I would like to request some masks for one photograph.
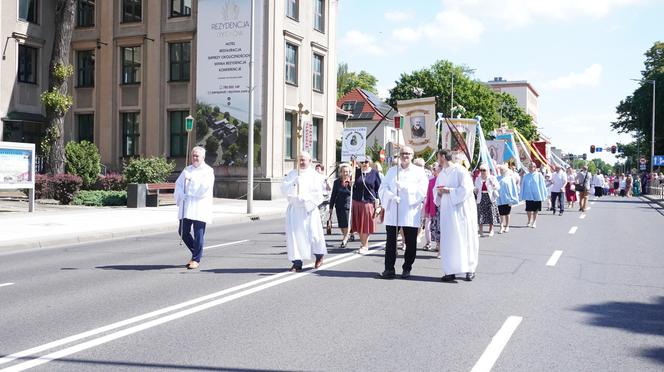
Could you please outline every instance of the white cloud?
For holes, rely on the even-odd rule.
[[[414,19],[416,14],[412,11],[388,11],[384,13],[384,16],[387,21],[396,22],[403,22]]]
[[[384,48],[379,45],[376,40],[374,36],[355,30],[350,30],[342,37],[340,41],[345,47],[352,48],[357,51],[367,53],[367,54],[380,56],[385,54]]]
[[[433,22],[426,22],[414,28],[408,27],[400,28],[393,31],[393,36],[397,41],[404,42],[415,42],[424,39],[435,44],[440,45],[471,43],[479,41],[480,37],[484,30],[484,26],[479,20],[466,16],[465,14],[453,11],[444,11],[436,14],[435,18]]]
[[[584,86],[598,86],[602,72],[602,66],[599,64],[593,64],[580,73],[571,73],[565,76],[554,79],[544,84],[543,89],[547,90],[568,89]]]
[[[553,19],[558,20],[582,17],[602,18],[619,9],[628,6],[644,2],[644,0],[527,0],[443,0],[444,8],[474,15],[482,19],[489,18],[504,22],[506,26],[520,26],[534,22],[539,19]]]

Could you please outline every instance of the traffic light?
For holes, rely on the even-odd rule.
[[[614,154],[615,154],[617,149],[616,145],[612,145],[614,146],[611,146],[611,153]]]
[[[594,153],[595,151],[595,145],[591,145],[590,148],[590,153]]]
[[[582,156],[583,161],[584,160],[587,160],[587,155],[585,152]]]

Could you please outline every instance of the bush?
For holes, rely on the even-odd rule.
[[[96,181],[101,169],[99,152],[97,148],[94,144],[87,141],[83,141],[79,143],[73,141],[68,143],[65,148],[66,160],[66,164],[68,173],[79,176],[82,178],[84,189],[90,189]]]
[[[84,190],[79,192],[71,203],[75,205],[96,206],[125,206],[127,201],[127,195],[126,191],[115,191],[93,190]]]
[[[110,173],[106,175],[100,175],[97,180],[93,188],[94,190],[113,191],[122,191],[126,190],[126,183],[124,177],[120,174],[114,173]]]
[[[175,162],[168,162],[165,158],[151,157],[152,158],[138,159],[133,159],[127,164],[125,166],[123,174],[127,183],[163,183],[175,168]]]
[[[83,183],[81,177],[69,174],[59,174],[50,178],[49,184],[54,198],[60,202],[60,204],[70,204]]]

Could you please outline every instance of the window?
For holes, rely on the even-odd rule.
[[[298,0],[286,0],[286,16],[297,21],[299,17],[299,7]]]
[[[192,0],[171,0],[171,17],[183,17],[191,15],[191,10]]]
[[[290,43],[286,43],[285,74],[285,82],[297,85],[297,51],[298,47]]]
[[[38,49],[21,44],[19,44],[18,63],[18,81],[20,82],[36,84],[37,82],[37,59]]]
[[[95,0],[77,0],[77,10],[76,27],[93,27],[95,24]]]
[[[342,104],[342,110],[349,112],[355,111],[354,110],[354,106],[355,108],[356,101],[347,101]]]
[[[124,23],[137,22],[141,22],[142,18],[142,0],[122,0],[122,22]]]
[[[122,153],[123,157],[133,156],[138,155],[138,137],[140,136],[139,131],[139,113],[121,113],[122,141]]]
[[[321,32],[325,32],[325,28],[324,15],[325,15],[324,8],[324,0],[315,0],[314,7],[314,29]]]
[[[78,142],[86,141],[94,143],[94,114],[78,114],[76,116],[78,131]]]
[[[131,84],[140,83],[141,61],[141,51],[140,47],[136,46],[137,47],[123,47],[121,52],[122,58],[122,84]]]
[[[312,67],[313,75],[313,81],[312,86],[315,91],[323,93],[323,82],[324,66],[323,61],[324,63],[324,57],[320,55],[314,54],[313,57],[313,69]]]
[[[183,42],[181,43],[175,43],[169,44],[170,79],[170,81],[190,81],[190,42]]]
[[[169,111],[170,135],[170,157],[185,157],[187,153],[187,133],[185,127],[185,118],[189,115],[189,111]]]
[[[293,114],[289,112],[285,113],[284,128],[284,142],[286,147],[285,150],[285,159],[294,159],[294,140],[293,142],[294,137],[293,132],[295,128],[293,121]]]
[[[77,51],[77,87],[94,87],[94,69],[95,57],[94,50],[89,50],[85,51]]]
[[[312,149],[311,153],[312,159],[318,160],[320,154],[319,143],[319,134],[322,127],[322,118],[313,118],[312,125],[312,135],[313,133]]]
[[[19,0],[19,19],[28,22],[34,23],[38,23],[38,10],[39,0]]]

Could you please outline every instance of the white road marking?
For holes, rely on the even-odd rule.
[[[202,248],[204,249],[204,250],[221,247],[231,245],[244,243],[249,241],[247,238],[246,240],[242,240],[224,243],[210,246]]]
[[[16,284],[14,283],[2,283],[1,285],[0,283],[0,287],[10,286]]]
[[[581,219],[585,219],[586,218],[586,214],[584,213],[583,213],[578,217]]]
[[[555,266],[561,255],[562,255],[563,251],[559,250],[555,250],[549,260],[547,261],[546,266]]]
[[[0,372],[21,371],[38,366],[63,357],[145,330],[231,301],[305,276],[320,270],[324,270],[364,256],[351,252],[332,257],[326,261],[321,268],[294,274],[288,271],[276,274],[178,304],[98,328],[9,355],[0,359],[0,365],[47,350],[109,331],[128,325],[140,322],[147,319],[202,302],[209,301],[205,303],[161,317],[75,345],[66,348],[1,370]],[[373,248],[384,246],[384,243],[377,243],[369,246]],[[313,263],[304,267],[307,268],[312,267]],[[230,294],[243,289],[242,292]]]
[[[575,234],[575,232],[576,232],[578,228],[577,226],[573,226],[569,231],[569,234]]]
[[[589,204],[593,205],[596,203],[593,201]]]
[[[491,370],[512,335],[523,319],[521,316],[510,316],[503,324],[501,328],[492,339],[490,343],[472,369],[471,372],[487,372]]]

